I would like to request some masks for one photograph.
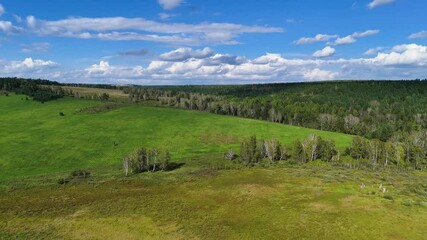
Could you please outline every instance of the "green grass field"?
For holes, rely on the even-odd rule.
[[[177,109],[146,107],[136,105],[126,106],[105,112],[97,113],[87,113],[78,111],[83,108],[103,104],[99,102],[80,100],[70,98],[53,101],[41,104],[37,102],[21,100],[22,96],[13,95],[8,97],[0,96],[0,135],[0,167],[4,170],[0,177],[0,180],[39,175],[47,175],[53,173],[62,173],[77,169],[93,169],[97,171],[119,168],[123,157],[138,147],[156,147],[169,150],[173,159],[183,162],[186,168],[224,164],[214,159],[221,160],[223,153],[231,146],[238,152],[240,140],[251,135],[255,134],[260,138],[276,138],[285,144],[290,145],[297,139],[306,138],[310,133],[315,133],[322,137],[334,139],[338,147],[343,148],[351,142],[351,137],[347,135],[320,131],[259,121]],[[209,156],[208,161],[204,162],[198,159],[205,159]],[[59,116],[60,111],[64,113],[64,117]]]
[[[227,163],[222,158],[223,152],[230,146],[237,151],[242,138],[255,134],[260,138],[274,137],[288,145],[313,133],[335,140],[341,150],[350,144],[351,136],[246,119],[176,109],[147,107],[136,105],[124,105],[106,112],[92,113],[83,110],[103,103],[72,99],[63,99],[42,104],[36,102],[21,100],[22,96],[0,97],[0,239],[317,239],[427,239],[427,174],[423,172],[372,171],[336,168],[327,166],[283,164],[279,167],[262,167],[222,170],[214,170]],[[169,172],[144,173],[125,177],[121,168],[121,159],[135,148],[142,146],[169,149],[174,161],[185,163],[182,168]],[[60,185],[56,181],[76,169],[89,169],[92,174],[90,178]],[[384,194],[378,187],[381,183],[388,189]],[[59,116],[59,112],[65,113],[64,117]],[[362,183],[367,186],[360,189]]]

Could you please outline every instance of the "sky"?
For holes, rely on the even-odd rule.
[[[124,1],[98,0],[0,0],[0,77],[22,77],[47,79],[67,83],[96,83],[119,84],[160,85],[204,84],[236,84],[282,82],[297,82],[331,80],[383,80],[427,78],[427,22],[424,18],[427,8],[427,1],[423,0],[197,0],[128,0]]]

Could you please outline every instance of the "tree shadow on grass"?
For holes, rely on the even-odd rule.
[[[185,165],[185,163],[171,162],[169,163],[164,167],[163,171],[172,171],[180,168]]]

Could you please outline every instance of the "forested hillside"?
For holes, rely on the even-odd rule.
[[[38,101],[44,103],[44,102],[56,99],[63,97],[65,93],[62,88],[58,87],[55,90],[51,87],[46,86],[60,86],[60,83],[47,80],[43,80],[39,79],[38,80],[17,78],[0,78],[0,93],[5,94],[3,95],[8,95],[10,91],[21,94],[24,94],[33,98],[33,100]]]
[[[413,81],[350,81],[307,83],[273,84],[232,86],[186,86],[164,87],[133,87],[125,90],[133,101],[156,100],[165,105],[207,111],[215,113],[259,119],[288,124],[358,135],[370,138],[376,138],[385,141],[404,132],[411,132],[427,128],[427,81],[417,80]]]

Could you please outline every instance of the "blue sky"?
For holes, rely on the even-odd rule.
[[[281,0],[258,1],[230,0],[130,0],[124,1],[48,0],[0,0],[0,76],[11,76],[43,78],[64,82],[135,84],[222,84],[361,79],[404,79],[427,78],[427,21],[422,19],[427,9],[427,0]]]

